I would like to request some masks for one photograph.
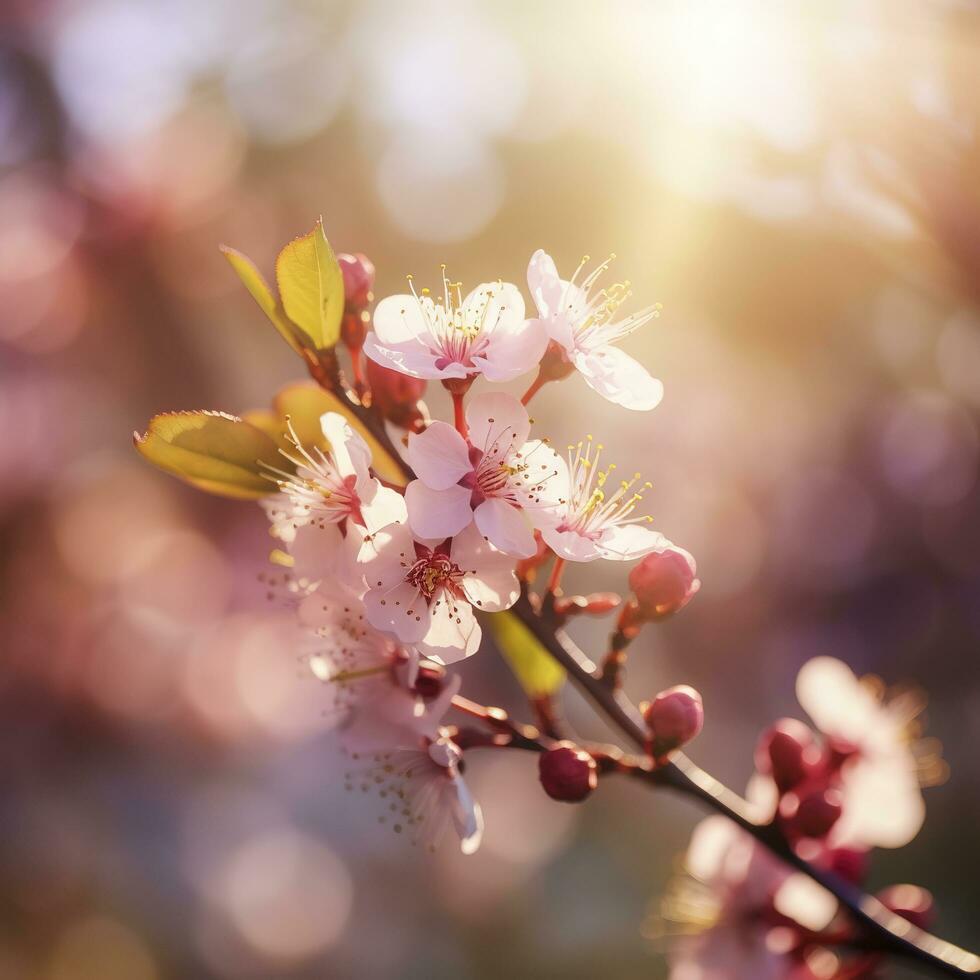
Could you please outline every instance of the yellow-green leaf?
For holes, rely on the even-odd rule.
[[[265,475],[267,466],[279,466],[282,460],[276,444],[266,433],[241,419],[221,413],[199,411],[166,413],[152,418],[145,435],[134,434],[135,447],[144,457],[160,468],[207,492],[239,499],[257,499],[274,491],[277,487]]]
[[[550,655],[534,636],[532,632],[511,612],[502,612],[488,616],[489,626],[499,649],[527,695],[532,698],[542,697],[555,693],[565,680],[565,671]]]
[[[274,400],[275,409],[284,426],[287,415],[299,440],[307,448],[317,445],[326,446],[320,423],[320,417],[327,412],[338,412],[346,417],[354,430],[359,433],[371,449],[374,469],[378,475],[387,481],[402,487],[407,483],[402,469],[375,437],[354,414],[343,398],[328,392],[311,382],[298,382],[282,388]]]
[[[318,220],[312,231],[285,246],[276,260],[276,278],[284,310],[289,319],[307,334],[315,348],[322,350],[334,348],[339,338],[344,305],[343,277],[337,260],[323,230],[322,219]]]
[[[222,245],[220,249],[255,301],[294,351],[302,356],[302,347],[296,327],[289,319],[280,306],[266,281],[252,261],[242,253],[233,248]]]

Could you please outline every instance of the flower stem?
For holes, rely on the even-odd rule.
[[[638,768],[630,770],[635,777],[658,786],[666,786],[692,797],[730,819],[772,853],[828,890],[848,912],[870,948],[919,962],[944,975],[965,977],[980,974],[980,957],[921,930],[890,911],[877,899],[836,875],[816,868],[800,857],[773,824],[762,821],[756,810],[681,753],[675,753],[667,764],[652,769]],[[638,709],[620,691],[610,688],[593,674],[594,666],[560,628],[551,611],[551,603],[545,601],[539,614],[524,592],[511,610],[613,724],[642,748],[647,736]]]
[[[522,404],[526,406],[537,392],[551,379],[543,376],[543,374],[540,370],[535,379],[524,394],[521,399]]]
[[[466,422],[464,406],[464,393],[453,391],[452,395],[454,414],[455,427],[459,433],[464,439],[468,439],[468,427]]]
[[[551,572],[547,586],[547,593],[552,599],[559,594],[561,578],[566,562],[565,558],[556,557]]]

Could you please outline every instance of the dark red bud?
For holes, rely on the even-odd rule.
[[[704,714],[701,696],[695,689],[686,685],[680,685],[661,692],[644,708],[644,715],[650,734],[652,753],[655,757],[678,748],[690,741],[698,735],[703,725]]]
[[[553,799],[564,802],[579,802],[587,798],[598,784],[597,765],[592,756],[571,742],[563,741],[558,743],[539,757],[539,774],[541,783],[546,793]]]
[[[656,621],[669,617],[685,606],[699,589],[701,584],[696,575],[696,563],[693,557],[683,549],[672,546],[661,552],[648,554],[630,571],[629,584],[636,598],[636,609],[632,617],[638,622]]]
[[[438,665],[431,665],[427,664],[419,667],[414,688],[417,694],[425,700],[431,700],[439,696],[443,689],[446,673],[445,669]]]
[[[901,884],[891,886],[879,892],[877,896],[884,905],[896,914],[922,929],[930,929],[933,923],[935,910],[933,895],[927,890],[912,884]]]
[[[839,847],[826,852],[826,862],[828,869],[855,884],[861,884],[865,879],[869,870],[870,860],[867,850],[850,847]]]
[[[361,314],[373,299],[373,289],[375,278],[375,267],[369,258],[361,253],[339,253],[337,258],[343,277],[345,296],[345,306],[349,313]]]
[[[761,773],[771,775],[780,792],[784,793],[799,785],[815,771],[821,760],[821,752],[814,733],[803,723],[795,719],[784,718],[778,721],[762,734],[755,750],[755,766]]]
[[[823,838],[828,834],[841,815],[843,807],[840,793],[834,789],[817,789],[798,798],[792,793],[785,796],[783,802],[788,804],[787,808],[795,810],[788,821],[788,828],[793,834],[810,838]]]
[[[404,427],[418,411],[417,404],[426,391],[426,381],[408,376],[378,364],[367,358],[366,374],[371,393],[372,403],[383,416],[396,424]]]

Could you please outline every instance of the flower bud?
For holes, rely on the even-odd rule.
[[[825,852],[825,862],[828,869],[855,884],[860,884],[866,877],[869,869],[870,859],[867,851],[856,847],[838,847]]]
[[[658,693],[654,701],[645,707],[644,714],[651,737],[652,754],[656,757],[678,748],[695,738],[701,730],[704,716],[701,695],[688,685],[680,685]]]
[[[598,784],[597,765],[592,756],[571,742],[563,741],[558,743],[539,757],[539,777],[545,792],[553,799],[564,802],[580,802],[590,795]]]
[[[878,893],[877,898],[893,912],[920,928],[927,929],[931,927],[934,919],[934,900],[932,894],[926,889],[910,884],[899,884],[887,888]]]
[[[760,736],[755,753],[755,766],[763,774],[771,775],[780,793],[784,793],[799,785],[818,768],[821,760],[820,748],[812,731],[803,723],[795,719],[784,718],[778,721]]]
[[[633,617],[638,621],[654,621],[666,618],[683,608],[699,589],[701,584],[696,575],[696,562],[692,555],[683,549],[671,546],[661,552],[648,554],[630,571],[629,584],[636,597],[636,610]]]
[[[441,694],[445,683],[446,673],[445,668],[436,664],[422,664],[418,669],[414,686],[416,693],[426,701],[433,700]]]
[[[784,804],[792,801],[791,809],[795,810],[787,821],[788,829],[795,835],[819,839],[826,836],[840,817],[843,809],[841,794],[836,789],[818,789],[796,798],[794,793],[784,797]]]
[[[405,428],[417,413],[417,404],[425,392],[427,381],[411,377],[378,364],[374,360],[366,359],[366,375],[371,391],[372,403],[386,419]]]
[[[373,299],[373,287],[375,279],[375,267],[369,258],[361,253],[340,253],[336,257],[342,273],[345,293],[345,306],[348,312],[360,315]]]

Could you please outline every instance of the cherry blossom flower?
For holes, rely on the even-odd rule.
[[[463,381],[481,374],[490,382],[507,382],[538,365],[548,340],[537,321],[524,320],[524,300],[516,286],[510,283],[483,283],[464,297],[459,284],[448,282],[443,266],[443,295],[434,301],[425,289],[417,294],[413,284],[411,293],[391,296],[379,302],[374,315],[374,329],[365,339],[364,350],[368,357],[380,364],[416,378]]]
[[[406,492],[410,526],[419,537],[439,539],[455,535],[474,522],[488,542],[506,554],[524,558],[534,555],[536,547],[531,524],[539,525],[543,509],[558,502],[549,498],[549,485],[557,486],[562,463],[556,453],[542,440],[528,441],[530,422],[526,408],[514,397],[505,393],[488,393],[472,398],[466,410],[468,440],[447,423],[433,421],[423,433],[409,436],[407,459],[419,478],[408,485]]]
[[[415,745],[421,737],[438,737],[438,724],[455,690],[427,706],[415,688],[419,667],[419,655],[413,648],[400,646],[367,622],[362,602],[340,580],[324,580],[316,591],[303,599],[298,608],[299,621],[306,632],[301,653],[315,677],[331,690],[332,699],[331,712],[341,729],[341,741],[348,751],[367,752],[394,745]]]
[[[651,517],[633,515],[642,494],[634,490],[641,477],[637,474],[630,480],[624,480],[607,492],[607,484],[616,464],[600,471],[598,461],[603,448],[590,437],[569,448],[568,465],[563,464],[548,493],[557,495],[558,505],[545,511],[549,523],[541,528],[544,540],[559,557],[575,561],[590,561],[600,558],[615,560],[633,560],[655,551],[661,551],[672,545],[663,535],[644,525],[651,523]]]
[[[869,682],[859,680],[845,663],[830,657],[818,657],[805,664],[797,677],[796,690],[798,700],[820,731],[831,740],[831,750],[844,757],[840,770],[843,812],[831,836],[835,843],[865,846],[902,847],[914,838],[924,822],[925,810],[921,792],[918,762],[915,754],[912,724],[923,708],[921,698],[910,691],[892,700],[884,700],[881,690]]]
[[[364,602],[368,621],[377,628],[390,632],[402,642],[414,645],[422,655],[439,663],[451,663],[475,653],[481,641],[481,628],[474,615],[473,606],[489,612],[496,612],[510,607],[517,599],[519,591],[513,560],[495,549],[484,540],[475,526],[471,525],[456,537],[445,541],[415,540],[407,526],[393,525],[375,537],[377,553],[365,570],[368,587]]]
[[[280,491],[261,502],[271,522],[271,534],[285,543],[294,560],[295,577],[313,582],[334,575],[349,567],[343,560],[363,558],[364,541],[371,535],[392,523],[403,523],[408,515],[402,494],[383,486],[370,472],[371,450],[340,413],[327,412],[321,418],[321,427],[330,449],[304,448],[290,424],[287,435],[293,449],[280,451],[295,467],[294,473],[283,470],[270,471]]]
[[[390,825],[396,833],[408,832],[414,842],[432,850],[436,847],[448,826],[452,825],[459,837],[462,853],[471,855],[479,848],[484,826],[481,808],[473,798],[461,774],[462,750],[446,733],[413,749],[399,748],[374,755],[372,767],[364,772],[347,772],[347,788],[375,789],[388,808],[379,820]]]
[[[537,308],[539,319],[551,341],[559,348],[565,360],[582,374],[588,384],[609,401],[634,410],[650,410],[658,405],[663,395],[662,383],[652,377],[641,364],[613,345],[659,314],[659,307],[653,306],[619,319],[615,318],[619,307],[630,295],[630,283],[616,283],[607,287],[597,288],[600,277],[609,267],[612,257],[602,263],[579,284],[577,280],[588,260],[587,255],[568,281],[560,279],[554,260],[541,249],[532,254],[527,273],[528,286]]]
[[[674,937],[669,950],[670,980],[811,980],[815,976],[808,967],[793,928],[794,924],[815,932],[825,928],[834,918],[838,905],[831,894],[805,876],[795,874],[726,818],[714,815],[702,821],[694,830],[686,858],[686,869],[691,878],[679,880],[662,905],[663,919],[684,927],[684,934]]]

